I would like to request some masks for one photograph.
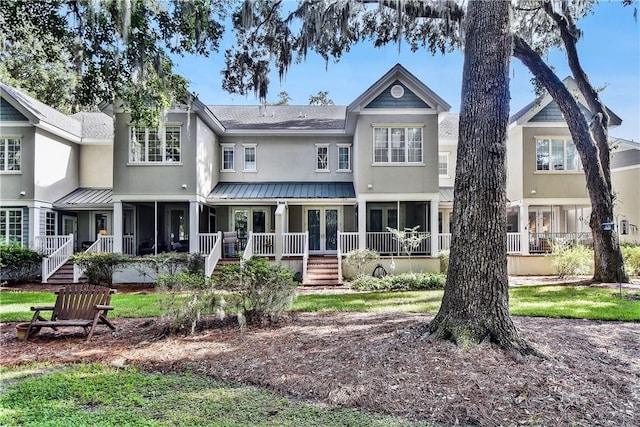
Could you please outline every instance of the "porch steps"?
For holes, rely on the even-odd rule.
[[[339,277],[338,260],[334,255],[333,257],[309,257],[307,264],[307,276],[303,283],[304,286],[338,286],[342,285],[342,278]]]
[[[60,267],[47,281],[47,283],[52,284],[72,284],[74,276],[74,267],[73,262],[68,261]],[[79,282],[86,282],[86,277],[82,276]]]

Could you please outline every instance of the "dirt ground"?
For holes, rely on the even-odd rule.
[[[399,415],[412,420],[430,420],[438,425],[631,426],[640,426],[640,322],[613,322],[515,317],[514,321],[524,337],[549,358],[521,357],[506,353],[487,343],[470,350],[461,349],[450,343],[426,340],[424,331],[432,316],[420,314],[382,313],[291,313],[275,326],[249,327],[241,332],[235,324],[208,319],[208,328],[193,336],[161,337],[163,319],[116,319],[117,333],[101,327],[88,344],[79,328],[57,331],[45,330],[26,343],[17,342],[14,323],[0,324],[0,359],[3,366],[49,361],[55,363],[98,362],[117,366],[134,365],[150,371],[168,372],[188,370],[217,378],[262,386],[287,396],[322,404],[340,405],[369,411]],[[147,292],[133,288],[122,291]]]

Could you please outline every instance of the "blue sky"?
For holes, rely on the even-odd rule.
[[[286,91],[292,99],[289,104],[308,104],[309,96],[322,91],[329,91],[329,96],[337,105],[347,105],[356,98],[397,63],[401,64],[451,105],[451,112],[459,112],[463,57],[460,52],[433,56],[424,51],[412,52],[405,43],[399,49],[395,44],[375,49],[369,42],[354,46],[338,63],[326,63],[315,54],[309,55],[304,63],[294,64],[281,83],[275,74],[271,79],[267,100],[275,101],[279,92]],[[622,126],[610,130],[610,135],[640,141],[640,21],[634,20],[632,7],[623,7],[619,1],[602,1],[596,8],[594,13],[578,23],[584,34],[577,46],[583,67],[595,87],[607,86],[602,95],[605,104],[623,119]],[[220,73],[224,64],[224,46],[219,53],[212,53],[211,58],[184,58],[179,61],[177,70],[190,81],[190,88],[205,104],[231,105],[258,104],[258,99],[254,95],[242,96],[229,94],[221,89],[222,78]],[[535,98],[530,81],[531,75],[517,60],[513,58],[511,77],[511,112],[516,112]],[[559,77],[564,78],[570,74],[563,51],[552,51],[547,59],[556,69]],[[229,45],[234,40],[226,39],[223,44]]]

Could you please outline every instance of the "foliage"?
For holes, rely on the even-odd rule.
[[[0,268],[2,272],[2,278],[12,282],[23,282],[36,280],[41,272],[41,262],[42,256],[36,252],[17,243],[0,244]]]
[[[640,245],[625,244],[621,246],[621,250],[624,261],[628,274],[633,275],[640,275]]]
[[[0,377],[5,385],[0,392],[0,424],[4,426],[46,425],[57,426],[205,426],[209,425],[232,426],[270,425],[287,426],[368,426],[377,427],[426,426],[426,423],[413,423],[400,418],[371,414],[342,407],[322,407],[280,397],[272,392],[256,387],[224,382],[193,373],[157,373],[145,372],[129,366],[122,368],[104,366],[95,364],[57,365],[40,364],[1,370]],[[267,424],[264,414],[269,414]]]
[[[265,259],[258,257],[254,257],[240,264],[231,264],[222,266],[218,275],[213,278],[215,289],[236,294],[240,297],[232,307],[237,311],[239,325],[244,326],[245,321],[249,323],[261,323],[267,321],[277,321],[283,312],[289,309],[297,294],[292,272],[283,266],[279,265],[272,265]]]
[[[405,253],[410,257],[413,252],[418,248],[423,241],[427,239],[431,235],[428,233],[419,233],[418,230],[421,227],[418,225],[412,228],[404,228],[404,230],[398,230],[387,226],[387,231],[391,232],[394,238],[398,241],[402,248]]]
[[[163,274],[168,275],[174,275],[180,271],[185,271],[189,273],[197,273],[204,270],[204,256],[196,253],[192,254],[181,252],[165,252],[156,254],[146,255],[135,260],[143,265],[148,265],[159,275]]]
[[[201,316],[205,310],[215,305],[216,297],[206,282],[205,277],[202,273],[179,272],[179,273],[159,275],[157,282],[158,303],[163,313],[163,317],[168,321],[167,332],[171,334],[181,332],[194,334]]]
[[[379,259],[379,254],[377,251],[368,249],[356,249],[346,254],[345,259],[345,263],[348,265],[356,268],[358,272],[358,277],[365,277],[365,268],[368,263],[375,261]]]
[[[310,95],[309,100],[309,105],[321,106],[330,105],[334,105],[334,101],[333,100],[328,98],[328,91],[319,91],[317,95]]]
[[[553,243],[551,255],[552,263],[558,276],[562,278],[577,275],[585,275],[590,273],[593,268],[593,250],[582,245],[573,246],[565,243]]]
[[[278,100],[274,102],[267,102],[266,105],[273,105],[278,106],[289,105],[289,103],[292,99],[286,91],[282,91],[278,93]]]
[[[388,275],[382,278],[366,277],[358,277],[352,284],[352,288],[364,291],[405,291],[435,289],[443,289],[445,285],[445,276],[441,274],[429,273],[405,273],[398,275]]]
[[[448,250],[444,250],[444,251],[439,252],[438,257],[440,261],[440,272],[446,275],[448,272],[449,265],[450,251]]]
[[[101,284],[112,285],[113,281],[113,275],[118,268],[130,262],[131,258],[120,253],[78,253],[72,257],[72,261],[80,266],[83,271],[88,283],[97,285]]]

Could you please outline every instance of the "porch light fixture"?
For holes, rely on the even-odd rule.
[[[534,195],[538,192],[534,189],[532,191],[531,189],[531,194]]]
[[[372,189],[373,188],[373,184],[368,184],[367,187],[368,189]]]
[[[182,184],[181,188],[183,189],[187,189],[187,184]]]
[[[19,194],[21,197],[25,197],[26,195],[26,190],[25,192],[24,190],[19,193]]]

